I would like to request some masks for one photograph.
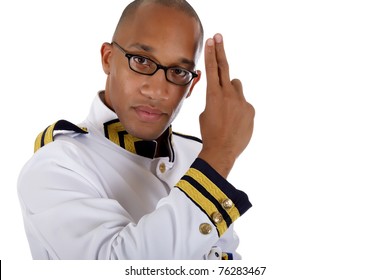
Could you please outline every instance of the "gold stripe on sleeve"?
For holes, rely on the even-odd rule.
[[[194,202],[198,204],[201,209],[210,217],[211,217],[213,213],[218,212],[218,210],[212,202],[211,202],[205,197],[194,187],[188,182],[185,180],[180,180],[176,186],[179,188],[189,196]],[[217,228],[218,234],[220,236],[227,230],[227,226],[226,222],[223,220],[219,223],[214,223]]]
[[[190,176],[200,183],[203,187],[204,186],[207,190],[221,205],[224,200],[225,200],[230,198],[226,196],[226,194],[222,192],[218,186],[214,184],[211,180],[198,170],[193,168],[190,168],[188,172],[185,174]],[[233,205],[230,209],[225,209],[228,214],[233,222],[240,217],[240,214],[237,208],[236,208],[234,204]]]

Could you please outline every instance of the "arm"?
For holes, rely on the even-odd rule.
[[[115,168],[110,171],[112,177],[100,176],[99,170],[111,168],[110,161],[96,168],[96,159],[90,157],[87,151],[77,143],[77,139],[64,139],[55,141],[39,150],[22,171],[18,184],[20,201],[21,201],[26,228],[34,258],[67,259],[203,259],[222,236],[226,244],[237,244],[227,228],[237,216],[237,209],[242,214],[250,205],[245,194],[237,190],[203,161],[199,159],[195,160],[190,169],[170,192],[168,196],[160,200],[155,209],[148,214],[138,218],[136,213],[126,211],[122,204],[133,203],[142,207],[138,194],[130,189],[126,192],[128,199],[121,204],[111,196],[110,190],[115,188],[107,188],[107,184],[123,188],[121,181],[123,174],[115,173]],[[224,199],[221,189],[236,205],[223,214],[231,219],[226,222],[213,222],[212,215]],[[141,172],[139,179],[133,177],[134,183],[143,181],[143,188],[165,188],[154,175],[143,179],[141,166],[133,166]],[[204,198],[195,194],[200,191]]]

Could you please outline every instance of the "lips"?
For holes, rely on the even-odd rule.
[[[138,117],[141,121],[148,122],[155,122],[160,120],[164,114],[163,112],[157,109],[146,106],[136,106],[138,107],[134,107],[134,109]]]

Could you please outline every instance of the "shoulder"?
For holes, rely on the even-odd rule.
[[[68,121],[64,120],[59,120],[45,128],[36,138],[34,145],[34,152],[46,145],[54,141],[55,137],[62,135],[66,135],[72,137],[82,134],[87,134],[88,132],[87,128],[80,127]]]
[[[202,140],[194,136],[183,134],[176,132],[172,132],[175,137],[176,135],[176,138],[180,138],[184,140],[192,141],[202,144]]]
[[[74,179],[74,182],[80,183],[81,177],[86,178],[86,176],[77,176],[89,174],[88,163],[85,159],[88,158],[88,152],[84,147],[83,141],[79,141],[79,138],[87,134],[86,130],[65,120],[61,120],[54,123],[39,133],[35,141],[34,149],[34,153],[28,161],[23,166],[18,177],[18,191],[20,196],[25,198],[32,195],[32,191],[45,190],[51,186],[59,185],[58,182],[70,182]],[[69,186],[74,184],[69,183]]]
[[[190,159],[191,163],[196,157],[199,153],[202,147],[202,140],[194,136],[188,135],[183,134],[175,132],[172,132],[172,143],[176,153],[176,155],[180,155],[180,157],[187,157]]]
[[[27,174],[37,174],[40,176],[47,176],[47,172],[52,172],[55,168],[59,169],[64,168],[70,169],[79,164],[80,159],[85,151],[82,142],[78,139],[88,133],[87,130],[69,122],[64,120],[60,120],[45,128],[36,138],[34,145],[34,153],[23,167],[20,176],[28,178]]]
[[[60,120],[46,127],[43,131],[39,133],[35,140],[34,147],[34,153],[25,165],[23,169],[24,172],[34,172],[38,174],[42,174],[48,170],[52,169],[47,167],[60,167],[64,166],[69,169],[69,163],[73,164],[79,162],[81,154],[85,152],[84,146],[85,146],[79,138],[82,137],[88,133],[86,128],[83,128],[65,120]]]

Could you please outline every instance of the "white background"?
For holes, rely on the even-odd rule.
[[[390,247],[390,126],[390,11],[387,1],[302,1],[263,1],[191,0],[203,22],[207,39],[218,31],[224,35],[232,78],[241,78],[246,96],[256,109],[255,131],[250,145],[238,161],[229,179],[237,187],[248,193],[253,206],[235,225],[241,240],[239,251],[244,257],[243,265],[250,262],[260,266],[267,266],[266,279],[389,279]],[[1,209],[0,254],[4,270],[33,266],[23,227],[16,190],[17,176],[22,166],[32,154],[35,136],[46,126],[61,118],[77,123],[85,118],[96,92],[104,87],[105,77],[100,64],[100,45],[110,40],[120,14],[129,1],[75,1],[23,0],[0,2],[0,19],[1,167],[0,205]],[[205,84],[204,78],[187,101],[174,125],[174,130],[199,136],[198,116],[204,108]],[[30,270],[25,270],[30,279],[38,279]],[[202,57],[198,69],[204,70]]]

